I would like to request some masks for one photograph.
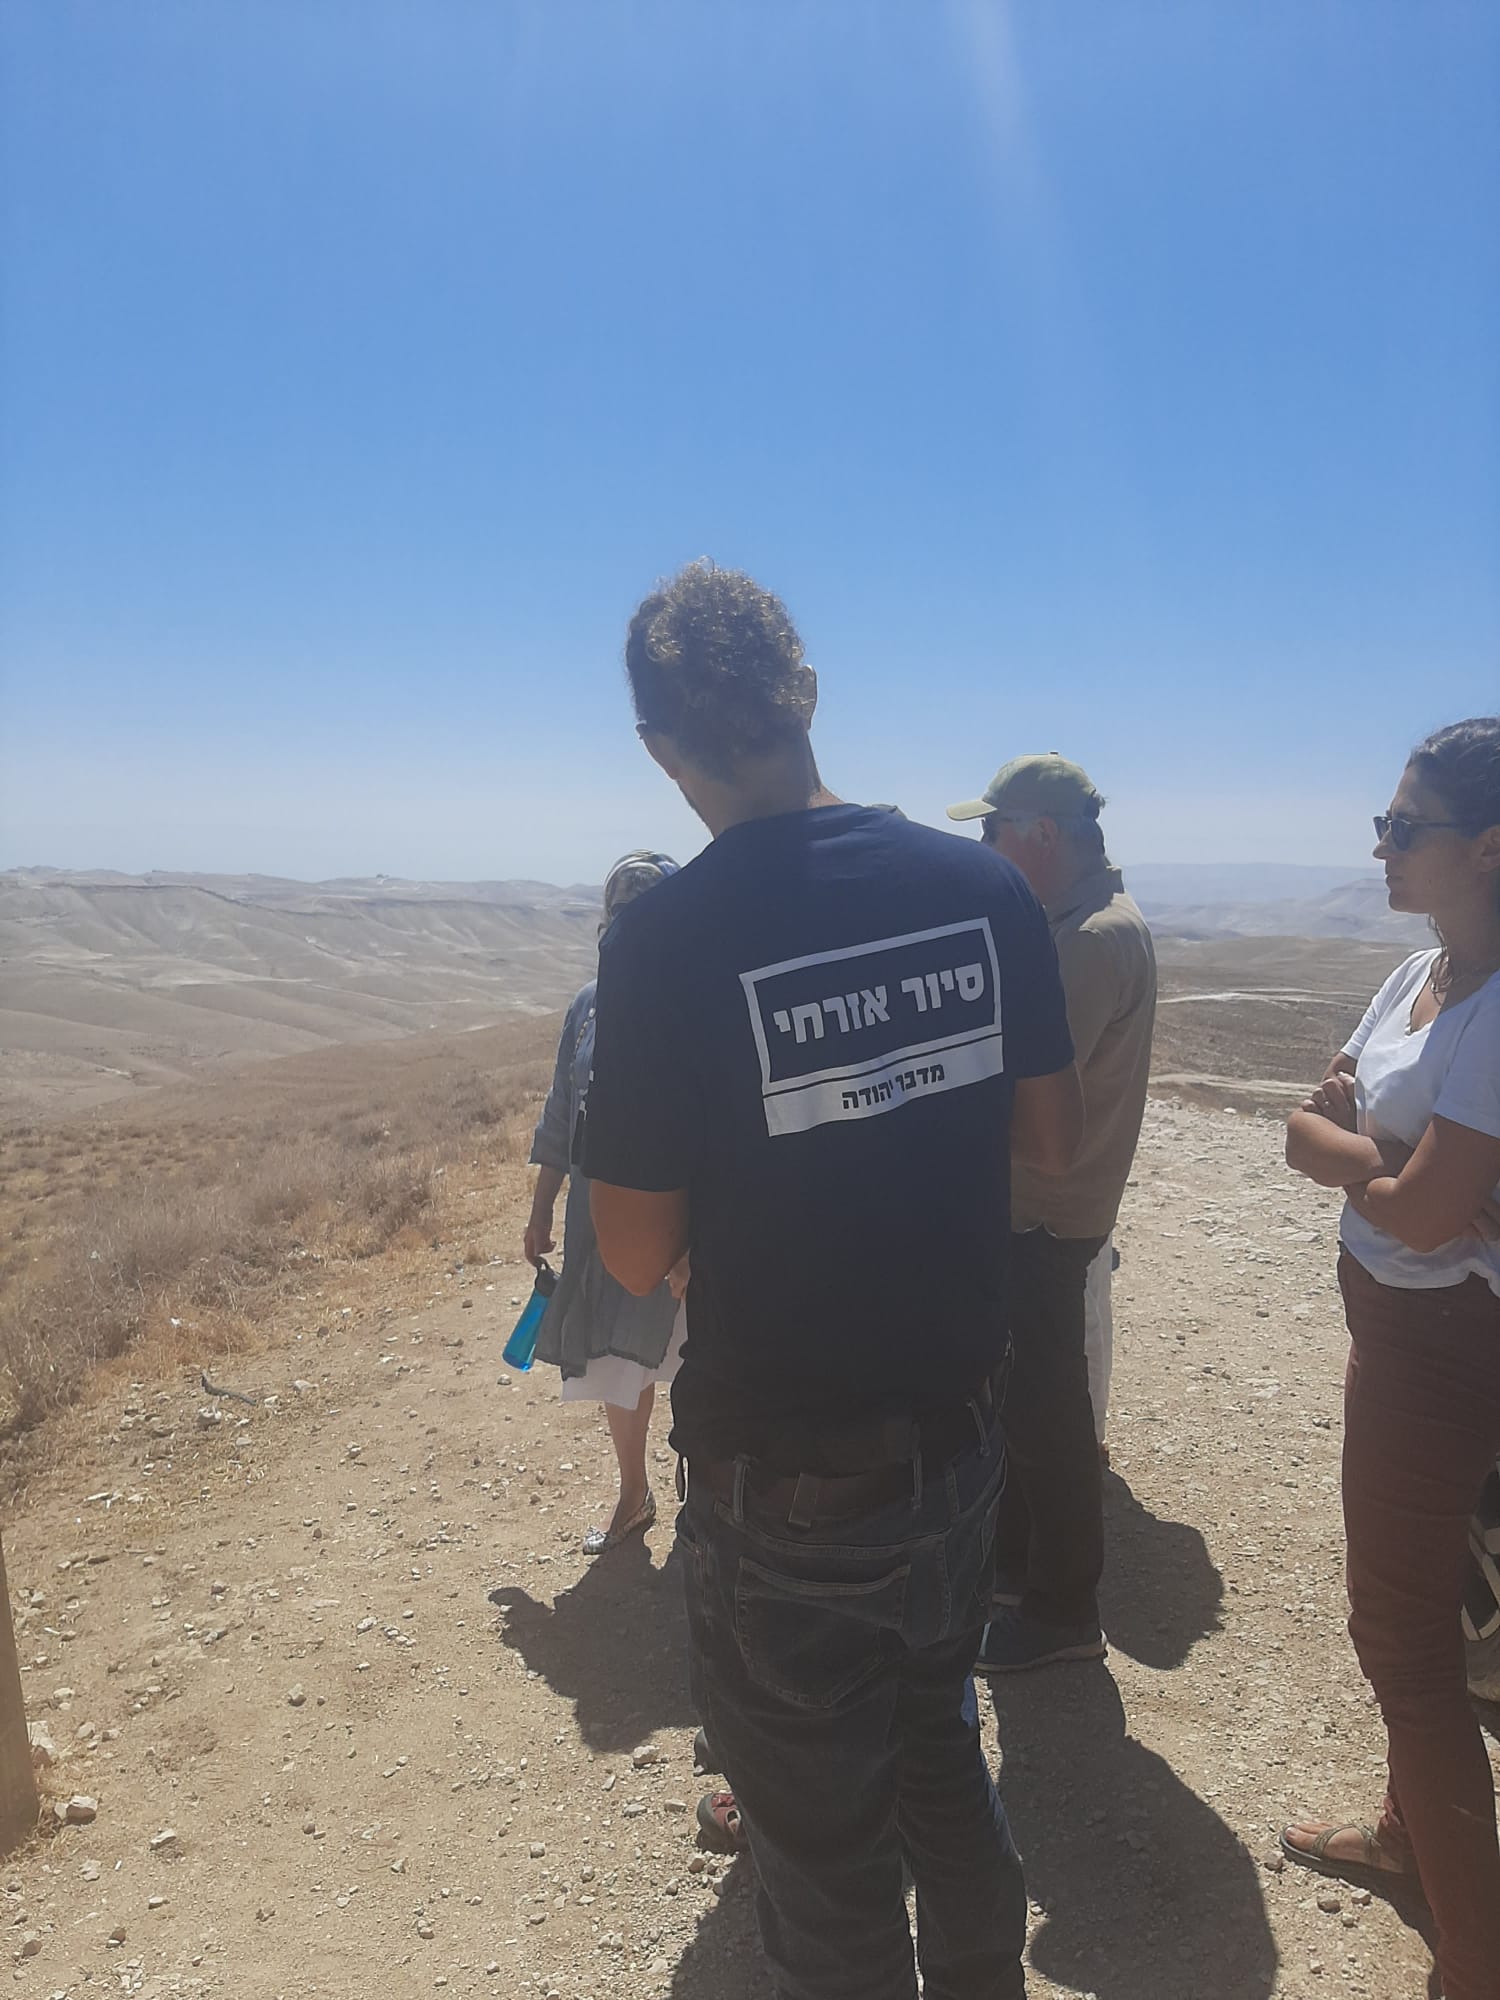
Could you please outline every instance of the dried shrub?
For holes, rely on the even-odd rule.
[[[447,1182],[440,1171],[482,1155],[495,1165],[520,1160],[550,1067],[555,1023],[532,1020],[459,1038],[329,1051],[261,1066],[253,1077],[164,1096],[157,1123],[76,1128],[38,1135],[35,1128],[0,1135],[6,1157],[26,1168],[0,1209],[14,1236],[24,1209],[29,1254],[0,1269],[0,1432],[26,1430],[76,1397],[90,1369],[193,1314],[244,1328],[264,1319],[307,1260],[365,1259],[431,1242]],[[471,1212],[453,1226],[472,1231]],[[83,1175],[61,1165],[83,1159]]]

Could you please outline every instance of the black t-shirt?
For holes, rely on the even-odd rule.
[[[687,1342],[673,1394],[675,1443],[690,1454],[785,1457],[790,1442],[826,1428],[948,1404],[972,1390],[1004,1355],[1013,1079],[1063,1070],[1073,1057],[1055,954],[1042,909],[1016,870],[982,846],[872,809],[840,805],[742,823],[724,832],[694,861],[623,911],[601,947],[594,1066],[582,1152],[588,1178],[653,1193],[687,1188],[691,1207]]]

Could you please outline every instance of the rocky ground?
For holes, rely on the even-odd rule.
[[[76,1814],[0,1871],[3,1941],[17,1990],[55,2000],[106,1992],[203,2000],[330,2000],[419,1994],[763,2000],[747,1863],[723,1864],[696,1849],[689,1701],[662,1423],[655,1455],[665,1522],[648,1541],[586,1566],[578,1535],[610,1505],[609,1445],[596,1416],[559,1405],[553,1376],[511,1377],[498,1359],[523,1286],[515,1262],[432,1274],[397,1291],[309,1294],[234,1382],[257,1406],[206,1396],[194,1378],[134,1385],[121,1375],[58,1430],[52,1469],[32,1480],[4,1537],[29,1713],[55,1751],[48,1796]],[[1110,1660],[999,1683],[983,1704],[1034,1897],[1032,1993],[1132,2000],[1305,2000],[1314,1994],[1407,2000],[1427,1992],[1429,1953],[1396,1911],[1276,1865],[1276,1827],[1299,1809],[1365,1811],[1381,1790],[1381,1735],[1345,1640],[1337,1484],[1343,1339],[1333,1276],[1334,1206],[1285,1173],[1273,1120],[1154,1102],[1123,1227],[1106,1603]],[[512,1259],[520,1221],[497,1211],[483,1226],[488,1244]]]

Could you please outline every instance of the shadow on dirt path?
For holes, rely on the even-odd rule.
[[[1031,1963],[1058,1985],[1098,1995],[1098,2000],[1167,2000],[1167,1996],[1213,1995],[1215,2000],[1267,2000],[1276,1988],[1278,1963],[1255,1861],[1219,1815],[1183,1783],[1166,1761],[1129,1735],[1119,1690],[1103,1662],[996,1680],[990,1684],[1004,1755],[1001,1789],[1025,1863],[1029,1894],[1046,1914],[1032,1923]]]
[[[626,1752],[661,1728],[697,1726],[688,1684],[686,1623],[680,1569],[674,1549],[660,1567],[653,1566],[647,1545],[638,1537],[591,1565],[571,1588],[561,1591],[550,1605],[516,1585],[498,1585],[488,1596],[500,1613],[499,1636],[557,1694],[572,1702],[582,1742],[594,1752]]]
[[[1111,1645],[1145,1666],[1164,1671],[1181,1666],[1197,1641],[1221,1629],[1224,1585],[1199,1528],[1153,1515],[1118,1474],[1107,1471],[1103,1481],[1107,1559],[1100,1595],[1102,1620]]]

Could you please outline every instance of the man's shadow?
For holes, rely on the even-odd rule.
[[[1111,1645],[1145,1666],[1166,1671],[1183,1665],[1196,1641],[1220,1629],[1223,1582],[1200,1531],[1191,1525],[1155,1517],[1135,1496],[1124,1478],[1109,1471],[1102,1481],[1107,1559],[1100,1591],[1101,1620]]]
[[[660,1568],[654,1567],[644,1541],[638,1536],[592,1564],[572,1587],[559,1593],[551,1605],[517,1585],[500,1585],[488,1594],[499,1613],[499,1637],[557,1693],[572,1701],[581,1737],[590,1750],[619,1753],[637,1746],[657,1728],[691,1726],[697,1721],[689,1691],[687,1634],[681,1573],[675,1547]]]
[[[1003,1748],[1002,1791],[1025,1866],[1029,1895],[1045,1914],[1032,1922],[1031,1963],[1053,1982],[1110,2000],[1177,2000],[1208,1993],[1216,2000],[1264,2000],[1276,1990],[1278,1957],[1265,1909],[1257,1864],[1228,1826],[1154,1753],[1129,1735],[1119,1691],[1103,1662],[993,1680],[990,1684]]]

